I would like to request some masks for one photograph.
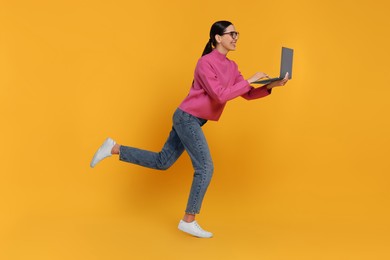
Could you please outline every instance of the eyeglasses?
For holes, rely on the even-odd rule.
[[[229,32],[225,32],[221,34],[223,35],[228,34],[234,39],[238,39],[239,37],[239,32],[235,31],[231,31]]]

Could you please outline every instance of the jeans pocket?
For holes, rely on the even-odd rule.
[[[190,120],[190,114],[187,113],[183,111],[178,108],[175,112],[173,118],[173,123],[176,124],[187,122]]]

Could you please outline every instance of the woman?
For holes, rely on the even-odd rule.
[[[178,228],[183,231],[197,237],[210,238],[213,234],[202,229],[196,221],[195,216],[199,214],[203,199],[211,179],[214,168],[207,142],[201,128],[208,120],[218,121],[228,100],[241,96],[249,100],[265,97],[271,93],[272,88],[285,85],[288,80],[287,76],[283,79],[258,88],[251,87],[250,84],[260,79],[268,76],[264,73],[258,72],[246,80],[241,75],[235,62],[230,60],[226,56],[230,50],[234,52],[239,35],[232,23],[227,21],[218,21],[211,26],[210,37],[202,55],[198,62],[195,70],[194,79],[188,95],[180,105],[173,115],[173,126],[168,138],[161,151],[157,153],[117,144],[114,140],[108,137],[95,154],[91,162],[91,167],[95,166],[99,161],[114,154],[119,154],[119,160],[159,170],[167,170],[185,150],[190,156],[194,170],[193,180],[184,217],[180,222]]]

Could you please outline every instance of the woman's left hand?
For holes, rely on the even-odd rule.
[[[275,87],[278,87],[283,86],[287,83],[289,79],[288,78],[289,74],[288,73],[288,71],[285,76],[282,80],[275,81],[270,83],[270,84],[267,85],[267,89],[271,89]]]

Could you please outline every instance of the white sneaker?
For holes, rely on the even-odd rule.
[[[90,164],[90,168],[91,166],[92,168],[99,162],[105,158],[111,156],[111,151],[115,144],[116,144],[114,140],[110,138],[107,138],[103,144],[100,147],[95,154]]]
[[[182,220],[180,220],[180,222],[178,226],[178,229],[182,231],[197,237],[204,238],[210,238],[214,235],[212,233],[207,231],[203,230],[195,220],[194,221],[189,223]]]

